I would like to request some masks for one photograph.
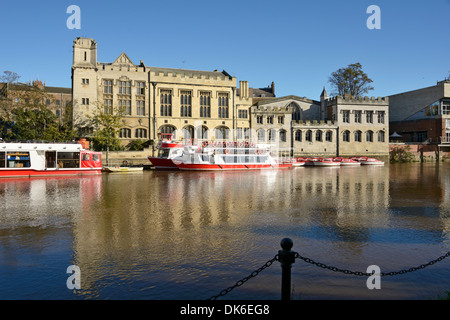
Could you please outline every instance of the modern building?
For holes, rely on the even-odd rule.
[[[436,144],[446,144],[450,143],[450,79],[438,82],[433,86],[402,93],[389,96],[390,104],[390,134],[396,133],[402,136],[402,141],[409,142]]]

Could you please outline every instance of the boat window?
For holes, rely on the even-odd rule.
[[[168,149],[161,149],[160,148],[158,157],[163,158],[168,158],[170,150]]]
[[[58,152],[57,156],[58,168],[78,168],[79,166],[80,153],[78,152]]]
[[[30,159],[29,152],[7,152],[7,167],[10,168],[27,168],[31,166],[30,163]]]
[[[90,154],[85,154],[87,153],[83,154],[82,155],[82,161],[90,161]]]
[[[267,162],[268,158],[267,156],[258,156],[257,158],[257,162],[259,163],[263,163]]]
[[[100,154],[92,154],[92,161],[100,161]]]
[[[5,152],[0,152],[0,168],[5,168],[6,165],[5,160]]]

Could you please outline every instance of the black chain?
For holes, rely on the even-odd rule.
[[[350,274],[360,276],[372,276],[373,274],[365,272],[353,271],[348,270],[330,266],[327,265],[302,256],[299,253],[295,252],[295,258],[298,258],[306,262],[320,267],[326,269],[337,272],[341,272],[345,274]],[[381,272],[379,276],[389,276],[403,274],[414,271],[419,270],[434,264],[441,261],[450,256],[450,251],[444,255],[440,257],[425,264],[419,265],[419,266],[401,270],[397,271],[387,272]]]
[[[247,281],[252,278],[255,277],[261,272],[273,264],[273,262],[278,260],[278,255],[275,256],[275,257],[268,261],[262,266],[254,271],[248,276],[238,281],[232,286],[229,287],[223,290],[218,294],[209,298],[208,300],[215,300],[219,297],[223,296],[227,294],[235,288],[241,286]]]
[[[261,272],[273,264],[273,262],[279,260],[279,255],[276,255],[275,257],[268,261],[261,267],[252,272],[250,275],[238,281],[233,285],[223,290],[218,294],[209,298],[208,300],[215,300],[219,297],[223,296],[227,294],[235,288],[243,285],[247,281],[252,278],[257,276]],[[320,267],[326,269],[336,272],[341,272],[345,274],[349,274],[359,276],[372,276],[373,274],[365,272],[356,271],[352,271],[347,269],[342,269],[324,264],[324,263],[317,262],[312,259],[301,256],[298,252],[293,252],[295,259],[300,259],[306,262]],[[387,272],[381,272],[379,276],[390,276],[408,273],[422,269],[441,261],[450,256],[450,251],[445,254],[427,263],[414,267],[397,271]]]

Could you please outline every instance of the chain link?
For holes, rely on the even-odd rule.
[[[346,270],[348,269],[342,269],[324,264],[302,256],[299,253],[295,252],[295,257],[302,260],[306,262],[320,267],[326,269],[336,272],[341,272],[345,274],[350,274],[358,276],[372,276],[373,274],[365,272]],[[379,276],[391,276],[396,275],[403,274],[419,270],[434,264],[445,259],[450,256],[450,251],[445,254],[445,255],[441,256],[436,259],[424,264],[414,267],[397,271],[387,272],[381,272]]]
[[[232,286],[229,287],[223,290],[218,294],[209,298],[208,300],[215,300],[219,297],[223,296],[227,294],[235,288],[241,286],[247,281],[252,278],[255,277],[261,272],[273,264],[273,262],[278,260],[278,255],[275,256],[275,257],[268,261],[262,266],[254,271],[248,276],[238,281]]]
[[[278,253],[275,257],[268,261],[262,266],[254,271],[248,276],[238,281],[233,285],[223,290],[218,294],[209,298],[208,300],[215,300],[219,297],[224,296],[237,287],[241,286],[250,279],[257,276],[261,272],[265,269],[272,265],[274,261],[279,261],[279,256]],[[298,252],[293,252],[295,259],[300,259],[310,264],[326,269],[336,272],[341,272],[345,274],[349,274],[359,276],[364,276],[368,277],[374,275],[371,273],[356,271],[352,271],[347,269],[343,269],[332,266],[327,265],[323,263],[317,262],[312,259],[305,257],[301,256]],[[381,272],[379,276],[391,276],[396,275],[403,274],[423,269],[445,259],[450,256],[450,251],[445,254],[427,263],[414,267],[397,271],[387,272]]]

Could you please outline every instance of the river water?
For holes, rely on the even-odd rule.
[[[151,300],[208,299],[255,271],[278,253],[281,239],[288,237],[294,241],[293,250],[303,256],[332,267],[365,273],[370,265],[376,265],[384,272],[406,270],[432,261],[450,251],[450,164],[415,163],[355,168],[303,168],[266,171],[232,172],[165,172],[147,171],[131,174],[104,174],[97,177],[28,179],[0,179],[0,299],[146,299]],[[368,290],[367,277],[333,271],[297,259],[292,266],[292,299],[437,299],[450,289],[450,257],[423,269],[381,278],[381,289]],[[271,266],[220,299],[280,300],[281,267],[276,260]],[[79,266],[82,289],[69,289],[66,283],[71,274],[66,271],[70,265]]]

